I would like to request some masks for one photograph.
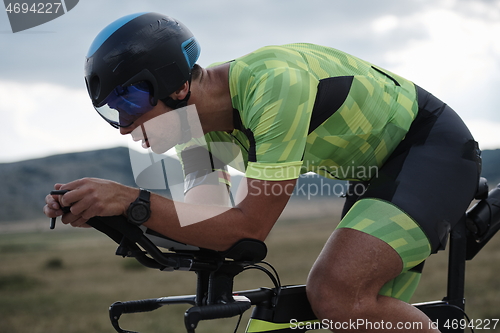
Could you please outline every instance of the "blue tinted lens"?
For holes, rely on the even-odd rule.
[[[102,106],[96,108],[103,118],[112,124],[122,127],[128,127],[138,118],[155,107],[151,104],[151,96],[149,87],[147,83],[142,82],[132,86],[124,87],[120,86],[114,89],[104,101]]]
[[[120,87],[115,89],[114,94],[111,94],[105,102],[112,108],[131,116],[139,116],[151,110],[153,107],[150,100],[150,95],[149,91],[145,91],[135,86],[129,86],[131,87],[122,88]]]

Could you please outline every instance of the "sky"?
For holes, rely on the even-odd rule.
[[[95,36],[112,21],[131,13],[153,11],[174,17],[184,23],[194,34],[203,48],[198,64],[204,67],[214,62],[231,60],[263,46],[297,42],[307,42],[325,45],[339,49],[406,77],[438,97],[455,109],[469,127],[482,149],[495,149],[500,148],[500,34],[500,0],[244,0],[189,0],[181,1],[159,0],[80,0],[76,7],[57,19],[25,31],[12,33],[6,11],[0,11],[0,117],[5,127],[0,133],[0,164],[57,154],[127,145],[130,139],[121,135],[99,117],[93,108],[87,94],[83,77],[83,67],[85,56]]]

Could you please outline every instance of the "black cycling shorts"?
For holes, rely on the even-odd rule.
[[[447,105],[417,85],[419,111],[406,136],[379,170],[377,177],[365,183],[352,182],[350,187],[363,185],[366,191],[361,196],[354,193],[363,193],[358,189],[349,191],[343,213],[343,216],[358,199],[367,198],[376,198],[391,202],[412,217],[421,227],[431,243],[431,252],[434,253],[445,248],[450,230],[464,215],[477,190],[481,168],[480,150],[467,127],[456,113]]]

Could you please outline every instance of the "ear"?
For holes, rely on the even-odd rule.
[[[189,92],[190,86],[189,88],[189,83],[186,81],[181,87],[172,94],[169,96],[176,100],[182,100],[186,97]]]

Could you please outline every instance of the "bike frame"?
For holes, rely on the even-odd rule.
[[[140,228],[128,223],[120,216],[102,218],[93,218],[87,222],[96,229],[106,234],[119,244],[116,254],[135,258],[145,266],[162,270],[185,270],[197,272],[197,295],[165,297],[127,302],[117,302],[110,306],[109,312],[112,325],[118,333],[132,333],[119,327],[119,319],[123,314],[130,313],[153,311],[165,305],[176,304],[188,304],[192,306],[185,312],[185,325],[187,333],[194,333],[200,321],[204,320],[226,318],[241,315],[250,308],[255,306],[245,332],[252,333],[291,332],[305,332],[311,328],[318,329],[322,323],[315,317],[307,298],[305,285],[281,286],[276,278],[266,269],[258,265],[266,257],[267,249],[263,242],[246,239],[240,241],[227,251],[219,252],[204,249],[163,252],[152,242]],[[471,260],[494,235],[500,228],[500,184],[489,195],[483,178],[483,184],[479,187],[484,190],[475,197],[480,200],[450,232],[447,293],[443,299],[438,301],[413,304],[426,314],[442,333],[452,332],[463,333],[463,328],[452,329],[448,326],[443,326],[446,322],[463,320],[465,315],[465,268],[466,260]],[[234,292],[233,287],[234,278],[247,268],[258,268],[267,272],[275,284],[275,288],[264,288]],[[484,211],[489,211],[489,215],[485,215]]]

